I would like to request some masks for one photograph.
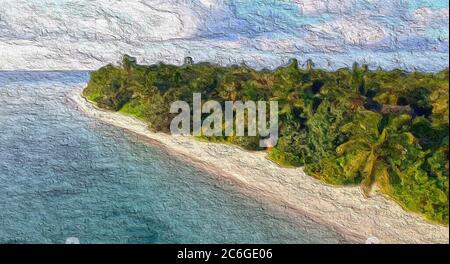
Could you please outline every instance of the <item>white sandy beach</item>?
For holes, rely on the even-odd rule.
[[[338,232],[351,241],[363,243],[369,238],[375,237],[382,243],[449,243],[449,227],[427,222],[419,215],[405,211],[396,203],[380,194],[376,194],[366,200],[361,193],[359,187],[337,187],[327,185],[305,174],[302,168],[283,168],[268,160],[265,152],[250,152],[230,145],[197,141],[194,137],[173,136],[162,133],[154,133],[149,131],[145,123],[132,117],[113,112],[98,109],[84,99],[81,95],[81,89],[76,89],[69,96],[76,104],[79,110],[90,116],[115,126],[123,128],[157,141],[171,152],[191,160],[194,164],[223,177],[227,177],[235,183],[263,199],[268,199],[281,208],[298,212],[321,224],[325,225]]]

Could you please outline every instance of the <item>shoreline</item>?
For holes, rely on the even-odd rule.
[[[165,148],[172,154],[181,158],[210,173],[230,180],[248,193],[257,194],[260,199],[268,199],[277,207],[294,211],[342,235],[345,239],[358,243],[364,243],[367,239],[375,237],[382,243],[449,243],[449,227],[428,222],[418,214],[405,211],[400,205],[380,194],[375,194],[369,198],[364,198],[359,187],[331,186],[305,174],[302,168],[284,168],[279,166],[266,158],[266,152],[250,152],[228,144],[205,142],[197,140],[193,137],[175,136],[162,133],[154,133],[149,131],[145,123],[133,117],[110,111],[99,109],[82,97],[81,88],[70,91],[69,99],[74,102],[79,110],[89,116],[100,120],[104,122],[130,131],[146,138]]]

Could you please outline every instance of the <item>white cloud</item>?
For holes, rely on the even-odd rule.
[[[448,24],[449,16],[449,10],[447,9],[439,9],[435,10],[428,8],[421,8],[416,10],[415,11],[413,15],[414,15],[415,21],[416,23],[420,23],[423,27],[429,26],[435,23],[447,22]]]
[[[215,8],[223,4],[223,1],[217,0],[199,0],[201,4],[208,8]]]
[[[270,39],[266,37],[259,37],[255,39],[252,40],[256,48],[263,51],[270,51],[286,53],[290,53],[297,52],[298,50],[297,43],[295,42],[300,40],[293,38],[287,39],[289,38],[277,39]]]
[[[339,43],[342,38],[345,44],[354,45],[364,45],[379,41],[381,41],[385,36],[385,32],[381,26],[366,19],[360,18],[355,18],[351,20],[346,18],[342,18],[331,22],[311,26],[309,30],[312,36],[309,37],[325,36],[328,38],[332,38],[332,41]]]
[[[175,4],[162,1],[139,1],[135,0],[125,1],[113,1],[101,0],[89,1],[85,0],[77,1],[51,1],[47,0],[37,1],[16,1],[0,0],[0,9],[1,19],[7,22],[9,34],[15,34],[15,37],[38,38],[66,36],[85,39],[95,38],[108,40],[113,39],[126,39],[132,41],[138,41],[165,40],[177,38],[186,38],[191,36],[195,30],[198,21],[184,4]]]

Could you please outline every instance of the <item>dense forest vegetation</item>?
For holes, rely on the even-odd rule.
[[[312,61],[308,61],[303,69],[294,58],[287,66],[272,70],[255,70],[243,65],[224,67],[207,63],[192,64],[189,60],[182,66],[159,64],[149,66],[137,65],[133,57],[125,56],[119,66],[108,65],[92,73],[89,83],[83,93],[89,100],[94,102],[100,107],[133,115],[148,122],[152,130],[168,132],[173,115],[169,113],[170,104],[178,99],[192,103],[192,93],[201,92],[203,100],[231,101],[242,100],[277,100],[279,104],[279,140],[276,146],[267,150],[272,160],[285,166],[304,166],[307,173],[328,183],[337,185],[348,184],[359,184],[367,197],[374,190],[380,191],[394,199],[407,209],[420,213],[430,220],[448,224],[449,218],[449,161],[448,157],[449,143],[449,81],[448,68],[436,73],[406,72],[399,70],[386,71],[382,69],[369,70],[367,66],[355,63],[351,69],[346,68],[330,71],[315,69]],[[224,137],[213,137],[207,140],[227,142],[252,150],[259,149],[259,137]]]

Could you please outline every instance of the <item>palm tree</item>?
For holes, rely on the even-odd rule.
[[[381,126],[382,116],[374,112],[363,110],[358,113],[354,121],[343,126],[340,131],[349,136],[348,141],[337,147],[336,151],[338,155],[345,173],[350,177],[361,176],[361,187],[364,195],[368,197],[373,186],[376,181],[380,188],[389,188],[389,176],[388,169],[393,166],[388,161],[389,153],[403,149],[405,145],[414,144],[415,138],[410,132],[397,132],[397,129],[410,120],[410,116],[404,115],[393,118],[380,132],[379,127]],[[398,140],[398,142],[393,142],[393,140]],[[393,145],[396,149],[391,149]]]
[[[137,61],[135,57],[132,57],[128,55],[124,55],[122,58],[122,64],[123,68],[127,71],[128,74],[130,74],[133,67],[137,65],[136,64]]]
[[[306,62],[306,68],[308,71],[312,71],[312,69],[313,69],[315,65],[312,60],[313,59],[308,59]]]

